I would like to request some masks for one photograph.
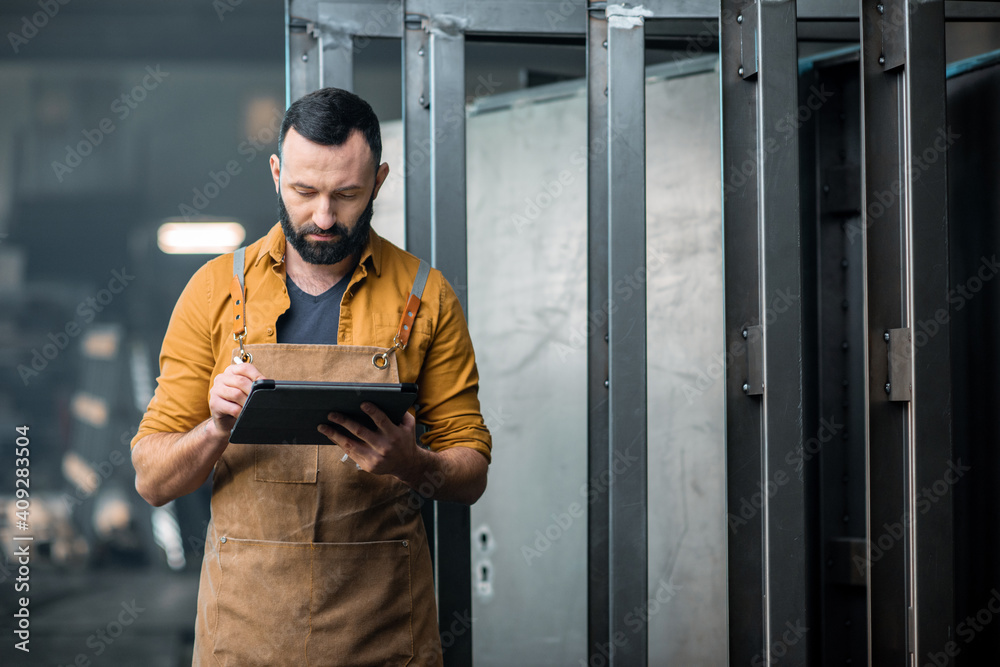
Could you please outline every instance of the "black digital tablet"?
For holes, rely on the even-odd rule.
[[[343,432],[341,427],[328,421],[328,412],[336,412],[374,429],[375,425],[367,414],[361,410],[361,403],[370,402],[381,408],[394,423],[400,423],[406,411],[415,403],[418,385],[412,383],[383,384],[288,381],[264,379],[254,382],[245,404],[231,432],[230,442],[240,444],[332,444],[328,438],[317,430],[318,425],[327,424]]]

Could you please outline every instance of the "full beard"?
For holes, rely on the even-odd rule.
[[[368,204],[355,223],[350,233],[343,223],[338,222],[325,231],[311,223],[307,223],[297,230],[293,226],[282,198],[279,192],[278,197],[279,220],[286,239],[305,261],[312,264],[325,265],[335,264],[360,253],[367,241],[373,215],[373,205],[374,197],[370,198]],[[336,234],[338,238],[328,241],[311,241],[306,238],[309,234]]]

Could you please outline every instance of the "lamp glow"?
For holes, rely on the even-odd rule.
[[[234,222],[166,222],[159,227],[157,234],[157,243],[161,251],[168,254],[220,254],[235,250],[245,240],[245,230],[241,224]]]

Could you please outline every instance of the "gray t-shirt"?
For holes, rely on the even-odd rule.
[[[341,301],[352,274],[348,272],[343,279],[322,294],[314,296],[303,291],[286,275],[286,282],[290,303],[288,310],[279,317],[276,324],[278,343],[303,344],[337,344]]]

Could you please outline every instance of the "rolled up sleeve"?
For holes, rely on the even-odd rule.
[[[439,272],[434,271],[433,276],[441,282],[439,317],[418,379],[420,408],[417,414],[417,419],[428,427],[421,441],[435,452],[457,446],[465,446],[475,449],[491,460],[492,439],[481,414],[478,393],[479,378],[472,343],[465,318],[455,292]]]
[[[164,338],[159,358],[160,371],[155,392],[131,442],[131,447],[147,435],[160,432],[175,433],[187,432],[210,416],[207,398],[210,380],[215,363],[212,342],[212,327],[209,319],[211,295],[207,264],[197,271],[185,287],[174,308]]]

